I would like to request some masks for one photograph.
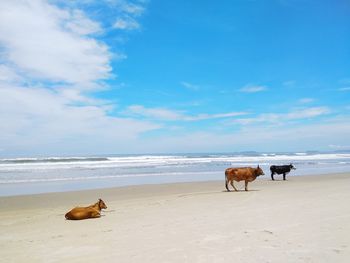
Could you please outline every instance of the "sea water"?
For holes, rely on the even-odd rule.
[[[224,170],[229,167],[255,166],[259,165],[265,172],[264,178],[270,178],[269,165],[275,165],[288,164],[292,163],[297,169],[292,171],[289,176],[311,175],[350,172],[350,153],[321,153],[317,152],[295,153],[265,153],[248,152],[244,153],[220,154],[174,154],[152,155],[118,155],[71,157],[12,158],[0,158],[0,196],[4,196],[39,193],[68,191],[133,185],[199,181],[224,180]],[[274,178],[280,179],[278,175]]]

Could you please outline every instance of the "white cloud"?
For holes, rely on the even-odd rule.
[[[211,114],[201,114],[194,116],[188,116],[184,119],[187,121],[194,121],[212,119],[217,119],[226,118],[235,117],[248,114],[245,112],[229,112],[229,113]]]
[[[126,114],[130,114],[134,116],[140,116],[158,120],[169,121],[196,121],[212,119],[216,119],[234,117],[243,115],[248,113],[242,112],[233,112],[217,114],[208,114],[188,115],[181,111],[177,111],[161,108],[146,108],[140,105],[133,105],[128,107]]]
[[[302,98],[301,100],[300,98],[298,102],[302,104],[307,104],[315,101],[315,99],[311,98]]]
[[[340,91],[350,91],[350,87],[344,87],[342,88],[337,89]]]
[[[0,56],[3,63],[0,67],[0,145],[3,150],[1,154],[74,154],[78,153],[91,154],[114,152],[133,152],[133,146],[138,145],[141,134],[162,127],[158,124],[135,119],[114,117],[110,115],[110,111],[117,106],[107,101],[99,100],[89,96],[90,92],[104,88],[103,80],[110,77],[111,64],[111,57],[117,58],[119,54],[110,54],[106,45],[96,39],[95,35],[103,30],[98,22],[92,20],[81,10],[55,6],[43,0],[5,0],[0,2],[0,45],[2,49]]]
[[[288,113],[267,113],[261,114],[254,118],[244,118],[235,120],[235,122],[245,125],[257,123],[273,123],[277,124],[287,122],[285,121],[297,120],[301,119],[312,118],[328,114],[332,111],[327,107],[309,107],[311,108],[300,109],[292,111]]]
[[[155,119],[172,121],[179,120],[183,119],[184,115],[181,112],[168,110],[169,109],[159,108],[145,108],[144,106],[140,105],[132,105],[127,108],[126,114],[136,115]]]
[[[341,150],[339,151],[344,150],[350,150],[350,145],[337,145],[331,144],[330,143],[329,148],[336,150]]]
[[[73,10],[70,15],[69,20],[65,25],[66,28],[75,33],[79,35],[87,35],[102,32],[102,28],[101,27],[97,22],[93,21],[86,17],[86,15],[80,10]]]
[[[181,81],[181,85],[190,90],[199,90],[199,86],[194,84],[192,84],[188,82],[183,81],[182,83]]]
[[[17,72],[10,67],[5,65],[0,65],[0,83],[3,82],[18,82],[23,80],[23,79],[20,75],[16,73]]]
[[[266,86],[252,85],[247,85],[240,89],[241,92],[250,93],[254,93],[263,91],[267,90]]]
[[[121,18],[119,18],[117,19],[113,26],[114,28],[124,30],[132,30],[139,29],[140,27],[139,23],[133,18],[129,16],[125,16]]]
[[[107,4],[111,7],[115,9],[116,12],[129,14],[134,16],[138,16],[142,15],[145,11],[145,7],[144,6],[150,1],[148,0],[137,0],[132,2],[127,0],[83,0],[84,1],[89,3],[94,2],[103,2]],[[79,2],[82,2],[82,0],[79,0]],[[68,1],[63,1],[66,2]]]
[[[290,120],[299,119],[311,118],[323,115],[328,114],[331,112],[329,108],[327,107],[310,107],[312,108],[308,108],[294,111],[287,114],[283,116],[282,114],[282,116]]]
[[[129,2],[124,1],[120,1],[120,4],[119,4],[122,10],[127,13],[133,15],[138,16],[144,13],[145,9],[142,5],[137,4]]]
[[[132,149],[131,145],[137,145],[137,141],[141,133],[160,128],[160,126],[147,121],[141,121],[128,118],[123,118],[113,117],[108,115],[109,105],[97,105],[85,102],[79,106],[74,106],[81,98],[73,98],[63,93],[58,93],[54,91],[43,88],[33,88],[12,86],[0,88],[0,144],[6,153],[17,152],[25,153],[48,154],[78,153],[80,152],[93,154],[111,152],[127,152]],[[81,97],[83,101],[87,97]]]
[[[143,1],[139,1],[139,3],[133,3],[128,1],[122,0],[116,0],[112,1],[113,5],[117,7],[117,17],[113,25],[113,28],[121,30],[127,30],[129,31],[138,29],[141,27],[139,23],[136,19],[137,18],[142,15],[145,11],[145,7],[143,6],[147,3]]]
[[[285,125],[281,126],[277,129],[269,126],[243,127],[242,129],[230,132],[224,131],[207,131],[199,132],[177,131],[172,134],[161,137],[157,137],[157,143],[150,141],[144,141],[144,146],[149,146],[155,152],[228,152],[252,150],[257,151],[291,151],[314,150],[328,150],[330,144],[337,145],[348,145],[350,130],[350,119],[330,119],[326,122],[311,124],[304,124],[295,126]]]
[[[110,74],[111,69],[110,64],[110,55],[106,45],[89,36],[89,34],[99,32],[101,29],[98,23],[93,21],[86,17],[82,11],[61,9],[42,0],[27,1],[11,0],[5,0],[0,2],[0,43],[4,50],[2,54],[2,60],[25,72],[28,77],[44,80],[63,82],[74,84],[78,83],[87,87],[97,80],[107,78]]]

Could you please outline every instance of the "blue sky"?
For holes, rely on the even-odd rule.
[[[61,0],[9,1],[0,2],[0,155],[5,156],[108,154],[129,153],[227,152],[248,151],[263,151],[350,150],[350,127],[350,5],[348,1],[250,0],[222,1],[98,0],[66,1]]]

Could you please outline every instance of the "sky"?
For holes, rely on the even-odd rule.
[[[350,2],[346,0],[218,0],[179,0],[175,1],[153,0],[1,0],[0,5],[0,156],[35,156],[164,153],[236,152],[245,151],[280,152],[318,150],[323,151],[350,150]]]

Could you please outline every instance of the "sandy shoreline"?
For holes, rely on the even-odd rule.
[[[224,192],[224,181],[132,186],[128,187],[9,197],[0,197],[0,247],[0,256],[3,262],[90,262],[98,260],[108,260],[115,262],[350,262],[350,206],[347,201],[350,200],[350,174],[289,177],[287,182],[281,181],[257,180],[249,185],[250,192]],[[76,205],[87,205],[96,201],[99,197],[105,200],[108,208],[100,219],[80,221],[66,221],[63,214]],[[240,190],[244,186],[239,184]]]

